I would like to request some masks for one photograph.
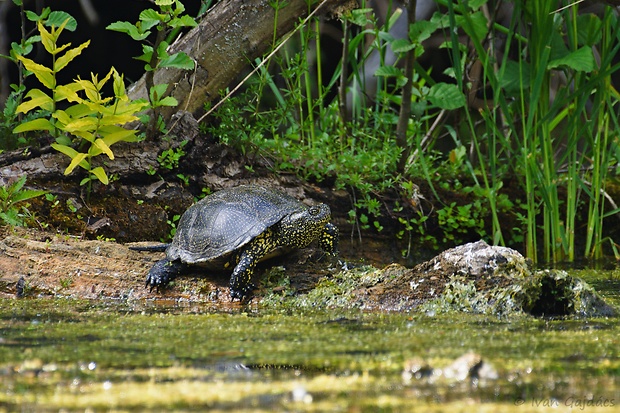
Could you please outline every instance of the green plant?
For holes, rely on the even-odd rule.
[[[89,173],[80,183],[90,185],[92,180],[98,180],[107,185],[109,181],[103,166],[93,166],[92,158],[104,153],[113,161],[114,155],[110,147],[120,141],[132,142],[138,139],[135,131],[118,126],[138,119],[136,113],[144,108],[144,101],[131,101],[126,94],[123,78],[114,68],[100,81],[95,73],[91,75],[92,80],[78,79],[71,83],[62,86],[57,83],[57,73],[63,69],[88,46],[89,41],[69,50],[70,44],[58,45],[58,39],[68,21],[64,21],[59,27],[52,26],[50,31],[46,30],[42,23],[38,21],[38,28],[44,48],[54,58],[50,69],[23,56],[16,56],[26,69],[33,73],[41,83],[50,92],[45,92],[40,89],[32,89],[25,95],[27,99],[16,108],[18,112],[27,113],[36,109],[45,111],[51,115],[21,123],[14,129],[14,133],[33,131],[49,131],[57,141],[50,146],[72,159],[65,171],[66,176],[79,166]],[[101,92],[105,84],[111,80],[113,84],[114,97],[103,97]],[[58,103],[66,100],[73,104],[65,109],[58,108]],[[73,136],[77,140],[75,149]]]
[[[179,103],[175,98],[169,95],[168,84],[154,84],[154,70],[161,68],[176,68],[190,70],[194,69],[195,65],[194,61],[184,52],[169,54],[167,50],[173,34],[177,33],[182,28],[193,27],[197,25],[194,19],[184,13],[186,9],[179,0],[155,0],[154,3],[158,6],[159,10],[149,9],[145,10],[140,13],[138,22],[134,24],[124,21],[118,21],[108,25],[107,29],[128,34],[134,40],[142,42],[143,54],[135,58],[145,62],[145,69],[146,73],[145,82],[148,93],[150,105],[155,114],[149,118],[147,129],[147,136],[153,137],[156,131],[161,129],[160,113],[159,108],[163,106],[175,106]],[[154,44],[148,44],[146,40],[154,27],[157,32]]]
[[[59,205],[60,201],[59,202],[58,196],[50,193],[46,193],[45,196],[46,201],[50,202],[51,206],[51,208],[55,208]]]
[[[0,186],[0,221],[7,225],[18,226],[25,226],[24,215],[25,206],[19,207],[18,204],[24,201],[46,194],[46,191],[38,190],[29,190],[23,188],[26,181],[26,174],[12,184],[5,186]]]
[[[509,27],[488,22],[482,9],[486,3],[445,2],[451,22],[458,23],[468,35],[474,50],[470,55],[482,65],[482,87],[492,90],[493,100],[479,111],[485,127],[480,134],[475,119],[468,111],[465,115],[478,163],[477,171],[471,169],[472,176],[481,179],[493,211],[494,236],[502,231],[495,210],[503,177],[508,171],[519,177],[527,196],[524,203],[525,245],[526,255],[536,261],[541,251],[545,261],[574,260],[578,227],[576,219],[580,205],[588,205],[584,256],[597,257],[602,255],[604,218],[617,211],[609,211],[604,199],[606,177],[610,168],[617,160],[613,155],[618,135],[617,107],[620,96],[612,86],[611,77],[620,67],[614,60],[620,48],[617,41],[620,23],[612,8],[606,6],[600,16],[579,13],[577,2],[561,9],[559,2],[516,2]],[[466,91],[464,69],[469,63],[455,34],[451,32],[450,45],[457,83]],[[498,56],[486,41],[499,33],[507,37],[503,56]],[[566,79],[567,86],[556,88],[553,79]]]
[[[183,140],[177,148],[172,148],[163,151],[158,157],[158,161],[161,167],[168,170],[173,170],[178,168],[180,159],[185,155],[183,148],[188,142]]]
[[[466,205],[457,205],[455,201],[437,211],[438,223],[444,234],[443,243],[458,244],[463,242],[461,236],[469,233],[473,230],[481,237],[487,236],[484,226],[484,220],[487,215],[484,210],[480,198]]]
[[[30,120],[41,117],[43,113],[33,112],[26,116],[16,110],[22,101],[26,88],[23,81],[33,73],[27,70],[19,59],[20,56],[26,56],[32,52],[35,44],[41,43],[41,35],[31,35],[26,32],[26,21],[39,22],[49,27],[58,26],[65,22],[65,29],[72,31],[76,29],[77,23],[73,17],[66,12],[58,11],[53,11],[48,7],[43,8],[40,15],[24,9],[23,0],[13,0],[13,3],[20,7],[21,25],[21,32],[22,36],[20,42],[12,42],[9,55],[0,55],[0,57],[7,59],[16,64],[18,72],[18,83],[10,85],[11,92],[4,103],[4,108],[0,115],[0,149],[13,149],[18,147],[36,143],[29,139],[23,134],[12,134],[13,129],[21,123]]]
[[[181,216],[182,215],[176,214],[171,218],[167,219],[167,223],[170,228],[170,230],[165,239],[161,239],[162,242],[167,242],[173,239],[173,238],[176,233],[177,224]]]

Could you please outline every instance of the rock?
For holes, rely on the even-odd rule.
[[[413,379],[420,380],[426,380],[433,383],[440,382],[444,382],[448,384],[468,381],[476,385],[483,381],[488,381],[497,380],[499,377],[497,370],[480,355],[473,352],[468,352],[454,360],[451,364],[443,368],[434,368],[426,361],[418,357],[405,361],[402,376],[404,381],[409,384]]]
[[[587,283],[560,270],[533,271],[529,261],[516,251],[505,247],[490,246],[482,240],[447,250],[430,260],[409,269],[395,263],[381,269],[365,266],[342,271],[321,282],[306,294],[290,295],[286,306],[360,308],[370,310],[405,311],[421,311],[431,315],[440,312],[465,312],[501,316],[529,314],[535,316],[611,316],[618,313],[617,309],[607,303]],[[272,297],[266,297],[266,302],[270,302]]]

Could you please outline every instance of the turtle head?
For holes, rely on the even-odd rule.
[[[291,246],[297,248],[303,248],[318,239],[322,238],[323,233],[325,232],[331,218],[331,212],[329,206],[324,204],[320,204],[293,213],[288,215],[281,220],[279,224],[279,235],[281,245]]]

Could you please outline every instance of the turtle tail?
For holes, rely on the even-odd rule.
[[[162,243],[162,244],[143,246],[129,246],[128,248],[131,250],[137,251],[156,252],[162,252],[166,250],[171,244],[169,243]]]

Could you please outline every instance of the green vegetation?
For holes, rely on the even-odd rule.
[[[574,259],[578,256],[601,258],[605,241],[616,251],[615,242],[604,237],[604,219],[618,211],[606,202],[605,186],[617,161],[618,122],[616,114],[619,95],[610,80],[620,67],[612,61],[618,52],[620,21],[609,6],[602,15],[580,14],[576,3],[561,10],[559,2],[533,3],[516,2],[512,16],[505,24],[491,20],[488,2],[439,1],[447,10],[425,21],[411,22],[407,39],[395,39],[388,31],[402,12],[398,8],[379,26],[370,9],[353,10],[344,16],[345,48],[342,60],[331,77],[325,78],[321,62],[321,39],[317,20],[304,21],[298,28],[295,47],[284,48],[249,81],[244,92],[229,99],[212,113],[219,121],[208,130],[226,142],[272,157],[275,171],[292,170],[307,179],[335,181],[335,187],[354,193],[350,219],[359,229],[381,228],[377,218],[394,212],[404,228],[399,237],[423,235],[417,241],[436,246],[438,240],[449,245],[480,236],[493,243],[521,246],[532,260],[558,261]],[[384,193],[394,190],[406,196],[404,183],[426,181],[432,193],[430,212],[398,206],[393,212],[383,208]],[[417,60],[426,52],[421,42],[438,34],[452,63],[443,73],[453,79],[450,83],[436,82]],[[343,92],[342,88],[365,90],[362,66],[373,51],[379,53],[381,64],[375,73],[377,88],[375,96]],[[407,65],[382,63],[389,48]],[[443,235],[430,234],[424,226],[430,217]],[[467,34],[471,47],[462,44],[457,31]],[[576,254],[576,238],[587,240]],[[411,113],[403,122],[403,106],[410,107]],[[505,37],[501,50],[493,42]],[[349,75],[341,69],[349,64],[353,69]],[[368,50],[365,42],[369,35],[373,42]],[[457,202],[445,194],[457,193]],[[469,108],[477,98],[476,111]],[[333,97],[339,81],[341,90]],[[508,180],[514,187],[503,188]],[[446,152],[446,141],[452,145]]]
[[[140,13],[139,21],[134,24],[124,21],[119,21],[108,25],[107,29],[128,34],[134,40],[142,42],[143,54],[135,58],[145,62],[144,68],[146,73],[145,82],[148,92],[150,107],[154,111],[154,115],[148,118],[147,136],[154,138],[157,132],[163,132],[164,124],[158,109],[163,106],[177,106],[179,102],[173,97],[169,96],[169,84],[154,84],[154,71],[159,68],[178,68],[190,70],[194,69],[195,63],[187,54],[182,52],[171,54],[167,52],[170,42],[178,33],[181,28],[193,27],[197,25],[194,19],[184,13],[186,7],[178,0],[155,0],[154,2],[160,10],[146,9]],[[146,42],[147,38],[154,27],[158,33],[153,44]]]
[[[94,179],[108,185],[109,179],[103,167],[93,165],[92,158],[104,153],[113,161],[114,155],[110,147],[120,141],[132,142],[137,140],[136,131],[118,126],[138,119],[135,114],[144,107],[144,103],[139,101],[133,102],[127,97],[122,76],[113,68],[103,79],[99,80],[96,74],[92,74],[92,80],[84,80],[79,78],[70,84],[59,85],[57,81],[57,73],[63,69],[89,45],[89,41],[69,50],[70,44],[59,45],[58,41],[62,32],[71,19],[68,18],[58,26],[52,25],[49,32],[40,21],[36,22],[41,41],[45,49],[53,58],[52,66],[48,68],[18,53],[16,57],[26,70],[34,74],[48,92],[35,88],[27,92],[24,100],[16,109],[16,113],[27,113],[35,110],[40,111],[41,116],[21,123],[13,129],[14,134],[32,131],[48,131],[56,140],[51,146],[72,159],[64,174],[69,175],[78,165],[89,173],[81,182],[81,185],[88,184]],[[111,78],[113,83],[114,98],[104,98],[100,91]],[[74,104],[65,109],[60,109],[58,104],[66,100]],[[74,149],[72,137],[80,140]],[[79,152],[82,147],[86,152]],[[85,97],[79,96],[82,92]]]
[[[403,255],[422,245],[436,249],[482,237],[491,243],[515,246],[535,261],[558,261],[601,257],[604,252],[619,250],[604,228],[608,217],[618,211],[607,188],[618,162],[618,93],[611,80],[620,67],[614,60],[620,46],[620,21],[611,6],[601,6],[599,14],[585,14],[574,4],[562,8],[559,1],[536,3],[518,1],[503,19],[496,18],[490,1],[438,1],[442,9],[427,20],[417,21],[412,17],[416,1],[407,3],[409,36],[396,39],[390,30],[404,14],[394,3],[386,16],[378,17],[364,4],[341,15],[343,46],[340,62],[327,68],[323,24],[312,14],[280,43],[274,33],[272,53],[256,62],[255,72],[235,94],[229,94],[214,108],[208,106],[209,122],[200,129],[252,156],[269,160],[274,172],[293,172],[309,181],[325,181],[351,194],[350,221],[361,238],[363,231],[383,231],[387,220],[400,223],[395,235],[407,242]],[[78,25],[65,14],[46,10],[40,15],[25,11],[23,15],[37,24],[39,33],[12,45],[10,58],[23,70],[0,118],[0,129],[21,132],[10,143],[0,140],[3,149],[19,146],[30,138],[24,131],[48,131],[55,137],[54,147],[72,158],[67,174],[79,166],[89,171],[82,184],[95,179],[108,182],[103,165],[93,164],[93,158],[103,153],[113,160],[111,144],[118,140],[135,140],[135,135],[112,131],[143,107],[153,109],[147,130],[149,137],[166,131],[157,108],[178,103],[169,95],[171,85],[153,83],[154,70],[169,67],[192,70],[195,63],[185,53],[169,53],[168,47],[179,31],[196,26],[180,0],[155,0],[155,7],[144,10],[135,23],[116,21],[107,28],[125,33],[143,45],[143,54],[135,58],[145,62],[149,103],[127,102],[121,75],[113,69],[106,75],[57,86],[55,75],[86,48],[88,41],[75,48],[57,43],[59,34]],[[49,69],[25,57],[39,41],[55,59]],[[163,169],[175,170],[184,151],[182,147],[163,152],[158,159]],[[448,67],[422,67],[422,59],[432,53],[444,53]],[[24,90],[23,78],[33,73],[47,90]],[[114,98],[102,98],[101,87],[108,81],[114,83]],[[368,77],[365,64],[375,55],[380,63]],[[427,50],[431,38],[440,39],[439,49]],[[270,2],[277,16],[285,2]],[[191,179],[179,170],[178,178],[187,186]],[[68,109],[58,109],[58,102],[74,104]],[[251,174],[255,167],[250,160],[245,166]],[[388,61],[388,54],[395,54],[396,62]]]
[[[0,222],[8,225],[19,226],[25,225],[25,217],[29,215],[25,205],[17,205],[30,199],[44,195],[46,191],[23,189],[26,182],[26,177],[25,175],[13,183],[6,186],[0,186]]]

